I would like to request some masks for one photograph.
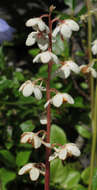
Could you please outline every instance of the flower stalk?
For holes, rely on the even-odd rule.
[[[49,158],[51,151],[50,149],[46,147],[46,160],[45,167],[46,165],[45,170],[46,170],[45,179],[45,184],[44,188],[45,190],[49,190],[50,178],[50,165]],[[47,108],[47,133],[46,142],[49,143],[50,143],[50,136],[51,120],[51,105],[49,104]],[[50,98],[50,86],[51,74],[52,64],[51,60],[48,64],[48,75],[46,87],[46,100],[48,101]],[[49,18],[48,16],[49,22],[49,47],[48,49],[51,53],[52,49],[52,28],[51,13],[52,11],[50,7]]]

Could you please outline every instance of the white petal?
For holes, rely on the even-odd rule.
[[[37,41],[39,48],[43,51],[47,50],[48,48],[49,43],[48,38],[44,37],[42,37],[37,40]]]
[[[41,54],[40,52],[33,60],[33,63],[37,62],[36,63],[40,62],[40,58]]]
[[[33,181],[36,181],[39,177],[40,172],[38,171],[40,170],[34,167],[30,170],[29,175],[30,175],[30,179]]]
[[[97,54],[97,44],[96,44],[92,46],[91,50],[94,56],[95,55]]]
[[[68,78],[70,74],[70,70],[68,66],[69,65],[65,65],[61,67],[59,71],[58,76],[59,76],[64,79]]]
[[[31,32],[28,36],[26,41],[26,45],[29,46],[33,45],[34,43],[35,45],[37,34],[37,32]]]
[[[31,95],[32,95],[34,89],[33,85],[29,83],[30,84],[26,84],[22,91],[23,95],[26,97],[30,96]]]
[[[27,27],[32,27],[36,25],[36,23],[37,25],[40,20],[39,16],[38,18],[32,18],[27,21],[26,24]]]
[[[72,71],[76,73],[76,74],[80,72],[79,66],[74,62],[72,61],[67,61],[67,63]]]
[[[60,107],[62,105],[63,99],[62,95],[59,93],[55,95],[52,99],[52,104],[56,107]]]
[[[74,20],[68,19],[64,21],[66,22],[66,23],[70,28],[70,29],[74,31],[78,31],[79,30],[79,26]]]
[[[46,125],[47,123],[47,116],[45,115],[41,115],[40,118],[40,122],[42,125]]]
[[[54,152],[54,154],[53,154],[49,157],[49,161],[51,161],[58,157],[58,153]]]
[[[96,73],[95,69],[91,68],[91,73],[94,78],[96,78],[97,76],[97,71]]]
[[[55,64],[59,64],[59,61],[56,55],[52,53],[50,53],[52,58],[52,60]]]
[[[97,40],[95,40],[90,44],[94,44],[92,45],[96,44],[97,46]]]
[[[45,103],[44,108],[48,108],[47,107],[51,102],[52,104],[52,99],[49,100]]]
[[[60,30],[60,26],[57,26],[54,30],[52,34],[52,35],[55,39]]]
[[[43,31],[47,28],[45,23],[40,19],[39,23],[38,21],[39,30],[42,31]]]
[[[66,146],[67,152],[71,154],[71,155],[78,156],[76,157],[80,156],[80,151],[78,147],[77,148],[76,144],[72,143],[68,143]]]
[[[62,36],[65,38],[70,38],[72,34],[72,32],[69,26],[65,24],[62,24],[61,29],[60,31]]]
[[[69,94],[65,93],[62,94],[64,100],[67,100],[68,103],[73,104],[74,104],[74,100]]]
[[[42,63],[47,63],[51,61],[51,55],[49,51],[47,51],[42,53],[41,52],[41,57],[40,58]]]
[[[19,170],[18,174],[21,175],[22,175],[30,171],[33,166],[33,165],[34,164],[31,163],[27,164]]]
[[[67,150],[65,148],[60,151],[58,157],[59,155],[59,159],[64,160],[66,159],[67,154]]]
[[[39,137],[38,136],[34,136],[34,148],[36,149],[40,147],[41,145],[41,141]]]
[[[36,99],[40,100],[42,98],[42,94],[40,89],[38,89],[40,88],[35,86],[34,89],[34,94]]]
[[[21,143],[27,143],[29,141],[27,140],[32,140],[34,136],[34,133],[30,132],[24,132],[21,136]]]

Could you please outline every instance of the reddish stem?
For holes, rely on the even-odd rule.
[[[45,181],[45,185],[44,189],[47,190],[49,190],[50,178],[50,164],[49,159],[48,161],[51,151],[51,149],[50,148],[46,148],[46,168]],[[46,142],[49,143],[50,143],[50,136],[51,120],[51,109],[50,105],[51,107],[50,103],[47,108],[47,133]],[[50,82],[51,76],[52,62],[49,62],[48,65],[48,76],[46,89],[47,91],[46,96],[47,102],[50,98]],[[51,15],[51,11],[49,14],[49,31],[50,29],[49,36],[49,49],[47,50],[52,51],[52,28]]]

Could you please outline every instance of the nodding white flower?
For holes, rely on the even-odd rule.
[[[52,104],[56,107],[60,107],[64,101],[65,102],[70,104],[74,104],[74,100],[69,94],[65,93],[57,93],[54,97],[47,101],[45,105],[43,106],[46,108],[50,102]]]
[[[28,36],[27,41],[26,39],[26,44],[27,46],[31,46],[35,44],[37,42],[39,48],[43,51],[47,50],[49,44],[49,40],[47,34],[45,33],[40,32],[36,31],[38,32],[31,32]]]
[[[97,40],[96,40],[92,42],[92,46],[93,45],[91,49],[94,56],[95,55],[97,54]]]
[[[39,118],[40,118],[40,122],[42,125],[46,125],[47,123],[47,117],[46,113],[42,113]]]
[[[72,71],[77,74],[80,72],[79,66],[74,62],[71,60],[67,61],[65,61],[63,65],[56,71],[54,71],[56,72],[52,74],[52,77],[59,76],[59,77],[64,79],[65,77],[65,79],[69,77],[71,72]]]
[[[78,31],[79,30],[79,26],[75,21],[70,19],[66,19],[66,20],[61,21],[60,25],[59,23],[58,25],[53,32],[52,36],[53,34],[53,37],[57,37],[56,36],[59,32],[63,37],[64,38],[70,38],[72,34],[72,31]]]
[[[23,144],[27,143],[32,144],[32,146],[36,149],[40,147],[42,143],[41,138],[36,135],[38,134],[31,132],[24,132],[21,136],[21,140],[19,141]]]
[[[26,24],[27,27],[31,27],[35,30],[37,31],[38,30],[42,32],[45,31],[48,33],[49,33],[49,28],[48,27],[43,20],[39,17],[35,18],[32,18],[27,21]]]
[[[31,93],[35,93],[34,94],[36,98],[36,99],[40,100],[42,97],[42,92],[40,92],[46,90],[40,85],[35,85],[34,82],[32,82],[29,80],[27,81],[21,85],[21,88],[20,86],[19,91],[21,91],[24,96],[27,97],[33,94]]]
[[[91,66],[85,65],[81,65],[80,67],[80,71],[83,73],[88,74],[86,73],[91,73],[91,74],[95,79],[97,77],[97,73],[94,68],[91,67],[95,64],[93,63],[92,62]]]
[[[54,63],[58,64],[59,62],[59,61],[56,55],[49,51],[45,51],[45,52],[40,53],[33,59],[33,63],[37,62],[48,63],[51,61]]]
[[[62,146],[63,147],[55,148],[57,147],[54,148],[55,152],[49,157],[49,161],[51,161],[55,159],[56,158],[60,158],[58,159],[64,160],[69,156],[76,156],[76,157],[80,156],[80,151],[78,147],[77,148],[76,144],[72,143],[69,143]]]
[[[27,164],[20,169],[18,173],[19,175],[23,175],[24,174],[29,173],[29,176],[32,181],[36,181],[39,177],[40,174],[45,175],[45,172],[43,171],[44,167],[42,169],[42,164],[34,163],[29,163]]]
[[[45,138],[45,134],[42,134],[44,135],[40,138],[37,133],[29,132],[24,132],[21,136],[21,140],[19,141],[23,144],[28,143],[33,145],[31,146],[35,148],[35,149],[39,148],[42,144],[47,147],[50,148],[51,148],[51,147],[50,143],[46,143],[46,142],[42,140]]]

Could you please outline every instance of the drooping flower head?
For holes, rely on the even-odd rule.
[[[26,24],[27,27],[32,27],[34,30],[44,32],[45,30],[48,34],[49,31],[49,28],[48,27],[43,20],[39,17],[35,18],[32,18],[27,21]]]
[[[47,102],[44,106],[46,108],[50,102],[52,104],[56,107],[59,107],[63,104],[61,103],[65,103],[74,104],[74,100],[69,94],[65,93],[57,93],[56,95],[49,100]]]
[[[74,61],[71,60],[63,62],[61,67],[56,71],[54,71],[56,72],[52,74],[52,78],[56,76],[60,76],[58,77],[65,79],[69,77],[71,72],[72,71],[77,74],[80,72],[79,66],[74,62]]]
[[[44,167],[45,169],[44,164],[40,163],[29,163],[27,164],[20,169],[18,173],[19,175],[23,175],[24,174],[29,173],[29,176],[32,181],[36,181],[39,177],[40,174],[45,175]]]
[[[33,63],[37,62],[35,63],[41,62],[45,64],[45,63],[49,63],[51,61],[56,64],[60,63],[59,62],[59,61],[56,55],[49,51],[45,51],[45,52],[40,53],[33,59]]]
[[[55,159],[56,158],[60,158],[58,159],[65,160],[67,157],[72,156],[76,156],[76,157],[80,156],[80,151],[78,147],[77,148],[76,144],[72,143],[67,143],[69,144],[66,144],[58,148],[55,147],[54,150],[56,151],[49,157],[49,161],[51,161]]]
[[[97,73],[94,68],[92,68],[94,64],[93,62],[91,65],[92,66],[85,65],[81,65],[80,67],[80,71],[85,74],[91,73],[91,74],[95,79],[97,77]]]
[[[1,44],[5,41],[11,41],[13,38],[13,34],[16,30],[12,27],[9,25],[8,24],[5,20],[0,18],[0,44]]]
[[[27,97],[32,95],[34,93],[36,99],[40,100],[42,97],[42,92],[40,92],[45,90],[41,85],[37,85],[33,82],[29,80],[27,81],[20,86],[22,87],[18,88],[20,89],[18,90],[22,92],[23,96]]]
[[[37,31],[38,32],[31,32],[28,36],[26,41],[26,45],[28,46],[32,46],[33,45],[37,42],[39,48],[43,51],[47,50],[48,46],[49,46],[49,42],[48,35],[45,33]]]
[[[21,136],[21,141],[20,142],[24,144],[27,143],[32,144],[32,148],[33,147],[36,149],[40,147],[42,143],[41,140],[40,136],[39,138],[38,135],[36,133],[30,132],[24,132]]]
[[[62,37],[67,39],[71,37],[72,33],[72,31],[78,31],[79,30],[79,26],[74,20],[70,19],[65,19],[67,20],[63,20],[59,22],[58,26],[54,29],[53,33],[53,37],[56,37],[58,33],[61,33],[59,34],[63,36]]]

